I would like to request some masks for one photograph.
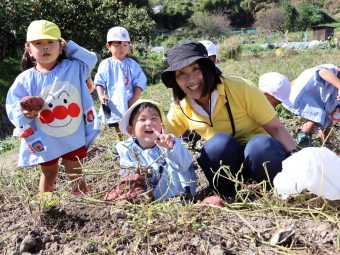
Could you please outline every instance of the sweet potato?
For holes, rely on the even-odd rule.
[[[210,196],[204,199],[201,203],[203,205],[211,205],[217,207],[224,207],[225,205],[224,201],[218,196],[214,195],[216,196]]]
[[[21,105],[22,109],[29,111],[38,111],[42,108],[44,103],[44,99],[42,97],[34,96],[26,96],[22,98],[20,102],[20,107]]]
[[[149,193],[147,189],[145,181],[145,177],[139,174],[136,174],[133,176],[123,178],[120,182],[114,185],[106,194],[103,199],[103,200],[107,201],[114,200],[126,200],[130,202],[137,203],[147,203],[148,200],[150,200]]]

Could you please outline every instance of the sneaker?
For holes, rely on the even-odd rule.
[[[314,147],[312,140],[312,135],[308,133],[301,131],[297,134],[297,143],[298,147],[302,148],[309,147]]]

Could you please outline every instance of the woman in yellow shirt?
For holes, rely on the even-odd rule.
[[[169,66],[162,74],[162,82],[173,91],[173,100],[166,121],[166,129],[178,137],[187,130],[195,131],[206,141],[202,149],[198,162],[205,174],[212,188],[216,188],[219,193],[225,196],[229,196],[235,193],[234,182],[222,177],[214,178],[215,174],[222,164],[229,166],[231,173],[235,175],[241,168],[243,163],[242,175],[246,179],[251,179],[257,181],[268,180],[263,164],[266,164],[270,182],[282,168],[282,162],[287,156],[296,151],[296,144],[286,128],[280,123],[273,108],[261,92],[247,81],[237,77],[223,77],[209,58],[206,49],[203,44],[192,41],[185,41],[174,46],[168,54],[167,59]]]

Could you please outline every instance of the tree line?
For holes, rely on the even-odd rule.
[[[30,22],[37,19],[44,19],[52,21],[59,25],[63,36],[67,40],[71,39],[88,48],[97,52],[101,52],[105,44],[106,33],[111,27],[119,25],[127,28],[130,33],[133,42],[150,42],[155,38],[157,30],[164,29],[171,31],[181,27],[190,27],[185,33],[191,33],[191,36],[203,35],[210,37],[226,35],[231,27],[246,27],[255,26],[260,30],[267,32],[274,31],[290,31],[304,30],[310,26],[335,21],[323,9],[324,5],[336,4],[336,0],[318,1],[311,0],[307,1],[270,0],[144,0],[31,0],[0,0],[0,65],[5,56],[18,55],[18,51],[22,51],[26,36],[26,29]],[[160,12],[155,13],[152,8],[157,5],[161,6]]]
[[[32,0],[28,1],[24,0],[0,0],[0,64],[6,56],[17,54],[18,49],[23,49],[26,38],[26,34],[27,28],[31,21],[39,19],[43,19],[51,21],[59,25],[63,37],[67,40],[71,39],[83,46],[100,53],[106,42],[106,36],[107,32],[111,27],[120,25],[126,27],[129,31],[133,40],[138,41],[146,41],[150,40],[155,31],[155,21],[150,18],[150,10],[147,6],[147,2],[139,1],[124,1],[102,0]]]

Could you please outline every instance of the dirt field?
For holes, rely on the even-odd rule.
[[[284,202],[275,198],[271,192],[263,193],[259,185],[247,185],[238,199],[222,208],[216,208],[195,203],[185,204],[176,199],[160,204],[143,205],[116,203],[104,203],[101,199],[117,177],[118,164],[112,161],[110,151],[112,139],[103,138],[92,147],[87,161],[84,165],[87,180],[91,191],[89,195],[80,197],[70,195],[68,183],[61,172],[56,193],[46,198],[37,196],[39,169],[21,170],[16,168],[17,154],[13,153],[0,158],[0,180],[1,184],[0,197],[0,254],[9,254],[13,255],[26,254],[157,254],[336,254],[340,254],[340,229],[339,216],[340,202],[328,202],[307,193]],[[211,193],[205,179],[198,168],[199,184],[197,201]],[[270,239],[281,230],[286,230],[287,240],[279,245],[270,245]],[[334,138],[331,148],[339,154],[339,138]]]

